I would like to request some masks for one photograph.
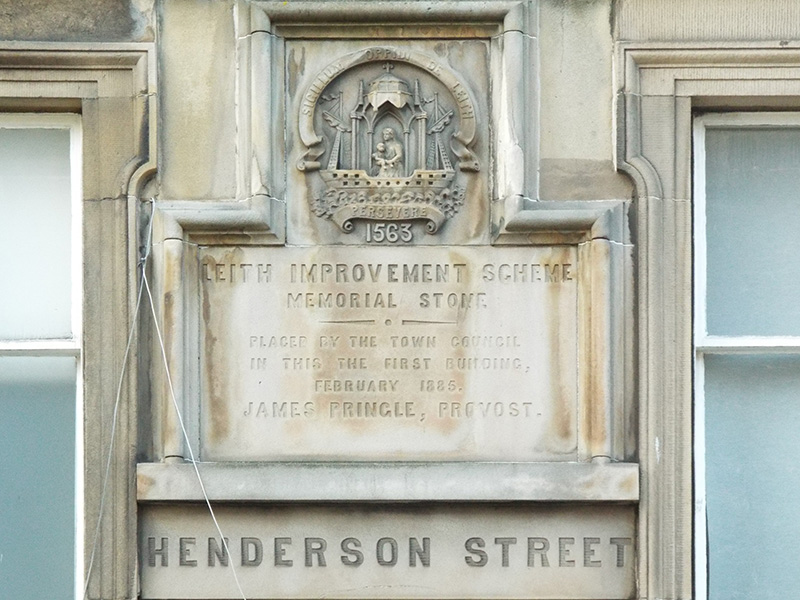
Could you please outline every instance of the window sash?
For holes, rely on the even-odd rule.
[[[70,283],[70,323],[71,335],[67,337],[46,337],[33,340],[0,338],[0,355],[51,353],[57,354],[70,353],[75,356],[80,356],[82,328],[82,299],[83,295],[82,258],[82,132],[80,115],[67,113],[61,114],[7,113],[0,115],[0,129],[64,129],[70,132],[70,210],[71,218],[69,235],[71,240]]]
[[[800,348],[800,336],[709,335],[707,324],[707,302],[708,280],[707,276],[708,256],[705,232],[707,227],[706,212],[706,130],[716,128],[743,128],[760,129],[769,128],[778,129],[788,127],[800,129],[800,112],[781,112],[779,113],[724,113],[703,115],[694,119],[693,134],[694,164],[693,208],[694,216],[694,344],[696,349],[705,351],[717,348],[721,351],[738,347],[765,350],[770,347],[784,347],[788,352]]]

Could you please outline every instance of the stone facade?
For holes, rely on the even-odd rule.
[[[102,506],[99,543],[88,586],[89,598],[358,598],[693,598],[691,117],[697,110],[796,109],[800,104],[799,4],[786,0],[666,0],[314,1],[86,1],[5,3],[0,28],[0,109],[9,112],[80,112],[84,139],[84,311],[85,529],[93,532]],[[155,309],[141,309],[118,415],[113,404],[138,295],[141,258],[152,242],[146,264]],[[218,509],[221,535],[204,509],[204,493]],[[108,495],[101,501],[108,448],[112,450]],[[239,572],[238,579],[219,574],[228,562]]]

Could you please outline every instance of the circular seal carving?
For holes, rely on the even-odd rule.
[[[346,234],[353,230],[352,219],[399,220],[423,220],[429,234],[436,233],[444,221],[456,214],[463,203],[464,187],[455,185],[457,172],[479,171],[478,160],[470,148],[476,141],[476,109],[468,89],[450,69],[425,54],[413,50],[384,46],[372,46],[339,58],[320,71],[302,95],[298,113],[298,128],[305,152],[297,164],[298,169],[308,174],[318,171],[326,190],[311,199],[312,211],[319,217],[331,220]],[[376,75],[376,67],[362,68],[372,63],[383,63],[384,74]],[[354,69],[363,77],[344,78],[339,77]],[[392,72],[396,65],[406,65],[398,76]],[[325,165],[320,160],[327,151]]]

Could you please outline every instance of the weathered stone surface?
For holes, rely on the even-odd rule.
[[[797,24],[800,20],[800,5],[792,0],[771,0],[760,2],[749,0],[707,0],[701,3],[690,0],[671,0],[667,2],[654,2],[650,0],[615,0],[613,4],[615,33],[618,40],[668,43],[730,40],[737,44],[744,40],[750,42],[784,40],[788,43],[797,38]]]
[[[625,176],[617,172],[612,161],[613,151],[613,138],[610,134],[613,111],[613,91],[608,81],[612,71],[613,41],[609,24],[611,5],[604,1],[563,2],[556,0],[542,0],[540,4],[540,69],[541,83],[540,198],[546,200],[624,198],[631,196],[632,186]]]
[[[593,200],[607,198],[614,199],[632,197],[634,189],[629,179],[615,170],[611,160],[547,159],[543,158],[540,163],[540,195],[542,200],[563,200],[563,198]]]
[[[108,448],[114,448],[108,495],[88,597],[129,598],[137,595],[137,508],[133,498],[132,464],[137,460],[160,460],[162,414],[172,410],[158,354],[149,357],[148,344],[156,336],[147,318],[132,351],[143,371],[126,380],[116,430],[112,428],[114,399],[135,295],[139,244],[133,196],[124,212],[129,171],[148,159],[156,161],[155,127],[158,125],[158,184],[149,186],[146,199],[238,201],[259,193],[273,205],[268,220],[274,240],[256,240],[250,216],[246,222],[233,218],[209,231],[181,232],[165,246],[185,257],[184,271],[151,264],[156,301],[170,308],[157,313],[183,318],[185,290],[174,280],[198,281],[189,264],[194,243],[244,244],[284,241],[287,175],[306,183],[285,152],[286,126],[294,127],[296,114],[285,115],[284,49],[303,46],[303,39],[332,52],[347,45],[405,44],[440,56],[433,41],[439,36],[451,47],[488,46],[488,61],[446,59],[468,78],[488,72],[489,92],[475,100],[490,106],[486,196],[467,204],[431,239],[471,245],[489,254],[482,227],[491,211],[490,241],[512,245],[578,243],[578,251],[599,258],[581,261],[589,280],[611,273],[610,282],[578,300],[578,330],[603,331],[578,361],[578,405],[590,397],[602,410],[578,412],[578,436],[590,429],[626,439],[625,459],[641,461],[642,505],[636,522],[637,581],[623,592],[638,598],[690,598],[695,589],[703,589],[702,564],[694,571],[692,478],[692,116],[699,111],[797,110],[799,97],[797,25],[800,5],[794,0],[202,1],[197,0],[61,0],[0,1],[0,38],[5,39],[1,92],[4,111],[62,111],[81,113],[84,135],[84,555],[88,563],[92,530],[97,520]],[[562,461],[510,469],[503,476],[492,462],[463,465],[437,458],[435,464],[413,463],[435,474],[409,475],[404,465],[217,462],[209,474],[209,491],[223,502],[326,502],[411,500],[454,503],[557,498],[559,501],[637,501],[638,479],[597,477],[611,464]],[[602,254],[621,254],[622,235],[606,241],[607,228],[597,226],[589,241],[565,242],[569,218],[542,218],[544,200],[557,200],[566,214],[573,200],[630,199],[632,189],[616,169],[624,170],[636,184],[632,214],[635,252],[615,271]],[[172,372],[184,376],[175,384],[192,435],[197,433],[199,402],[197,374],[190,371],[199,362],[192,343],[201,320],[172,321],[165,333]],[[201,498],[191,464],[148,464],[160,472],[148,498],[140,481],[141,502],[194,502]],[[137,41],[158,56],[148,86],[116,87],[125,61],[96,58]],[[366,239],[366,222],[357,223],[350,235],[313,216],[293,219],[293,241],[336,243],[356,249]],[[502,586],[511,570],[483,571],[492,585]],[[487,401],[499,401],[508,382],[499,376]],[[175,426],[166,434],[176,453],[186,450]],[[614,594],[616,584],[592,586],[587,594]],[[577,593],[563,575],[558,597]],[[605,456],[600,442],[580,460]],[[159,103],[159,114],[146,115],[142,102]],[[201,222],[210,206],[189,205]],[[184,578],[176,576],[171,594],[181,596]],[[623,361],[632,365],[625,378],[615,376]],[[636,277],[636,296],[627,293],[625,282]],[[191,575],[203,567],[174,567]],[[469,475],[481,480],[465,492]],[[591,507],[598,520],[606,515],[605,509]],[[157,51],[154,6],[159,8]],[[303,211],[307,198],[288,207]],[[415,227],[415,241],[428,239]]]
[[[257,460],[318,458],[395,460],[416,459],[577,460],[577,253],[574,247],[488,249],[490,248],[380,247],[253,248],[208,248],[201,253],[201,446],[204,460]]]
[[[557,0],[542,0],[540,4],[540,38],[541,134],[540,143],[541,159],[556,159],[611,160],[613,136],[608,135],[611,123],[613,93],[602,74],[612,74],[612,39],[609,24],[610,7],[607,2],[594,0],[575,2],[565,2]]]
[[[514,506],[373,506],[217,507],[217,514],[229,549],[227,553],[205,507],[148,506],[143,510],[140,543],[143,599],[239,598],[231,566],[235,570],[247,599],[341,598],[450,599],[462,598],[549,599],[620,599],[634,596],[634,508],[629,506],[571,507],[526,504]]]
[[[0,5],[0,40],[28,40],[70,42],[131,41],[152,41],[154,37],[153,8],[154,0],[61,0],[54,2],[47,0],[30,0],[23,2],[4,0]]]
[[[159,47],[161,82],[159,106],[161,114],[169,117],[162,120],[159,174],[162,199],[234,199],[236,192],[235,55],[236,41],[232,2],[199,3],[185,0],[171,0],[160,5],[160,22],[162,30]]]

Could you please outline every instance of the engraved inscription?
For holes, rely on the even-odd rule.
[[[201,538],[185,536],[154,537],[148,535],[143,553],[148,567],[198,566],[198,559],[189,557],[202,555],[202,546],[207,547],[208,567],[229,566],[230,554],[236,553],[235,562],[242,566],[284,566],[327,567],[330,560],[352,567],[362,567],[366,561],[383,566],[397,566],[399,561],[411,567],[430,567],[432,555],[431,537],[411,537],[399,540],[392,537],[380,537],[372,544],[352,536],[341,538],[305,537],[298,539],[291,537],[264,538],[248,536],[226,541],[227,545],[218,537]],[[632,537],[490,537],[468,537],[463,544],[462,557],[468,567],[484,567],[496,562],[502,567],[519,566],[549,568],[577,567],[594,568],[608,567],[625,568],[631,560]],[[443,544],[443,551],[458,552],[458,542],[451,544]]]
[[[201,303],[205,311],[201,330],[203,383],[201,430],[204,458],[219,460],[291,459],[312,456],[324,459],[365,458],[380,460],[444,458],[572,460],[576,453],[577,253],[573,247],[555,248],[475,249],[407,248],[400,254],[390,249],[206,249],[201,256]]]
[[[462,507],[431,508],[419,507],[388,508],[355,506],[340,507],[217,508],[226,525],[223,540],[200,507],[145,507],[140,542],[143,598],[235,598],[230,566],[235,567],[246,596],[253,599],[326,597],[405,598],[550,598],[630,598],[634,588],[634,507],[559,507],[544,505],[512,508]]]

